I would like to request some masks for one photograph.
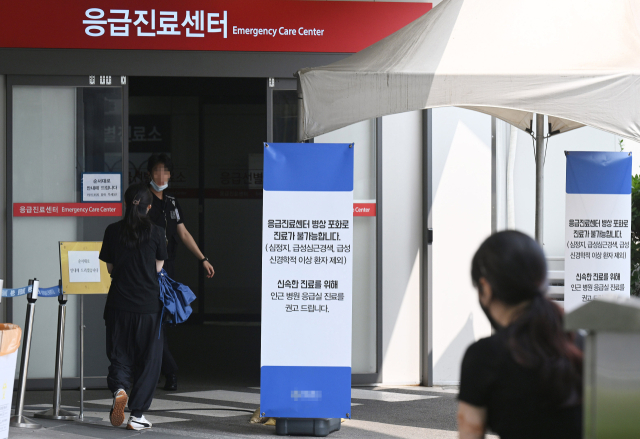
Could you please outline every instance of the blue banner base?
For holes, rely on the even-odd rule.
[[[260,411],[262,417],[289,418],[341,418],[350,417],[351,409],[351,367],[277,366],[262,366],[261,371],[261,396]]]

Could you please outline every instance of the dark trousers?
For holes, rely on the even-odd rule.
[[[109,307],[105,312],[106,332],[106,350],[110,363],[107,380],[109,388],[112,392],[122,389],[130,389],[128,405],[133,416],[139,417],[150,407],[160,374],[162,351],[162,341],[159,337],[160,323],[160,314],[143,314],[124,311]]]
[[[161,373],[164,375],[177,374],[178,370],[178,366],[169,349],[168,342],[165,331],[172,329],[167,325],[163,325],[163,347],[162,356]]]
[[[168,343],[168,339],[165,333],[167,325],[163,325],[163,342],[162,365],[161,372],[164,376],[169,375],[177,374],[178,370],[177,364],[170,351]],[[174,260],[166,260],[163,267],[167,273],[170,278],[174,279],[175,271],[174,264]]]

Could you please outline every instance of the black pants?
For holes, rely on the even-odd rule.
[[[160,323],[160,314],[143,314],[124,311],[109,307],[105,311],[106,333],[106,349],[110,364],[108,372],[107,382],[110,390],[114,392],[120,389],[131,389],[128,404],[133,416],[139,417],[150,407],[160,374],[162,351],[162,341],[159,337]]]
[[[162,354],[161,373],[164,375],[177,374],[178,370],[178,366],[169,349],[168,342],[165,331],[172,329],[167,325],[163,325],[163,349]]]
[[[163,343],[162,364],[161,373],[166,376],[167,375],[177,374],[178,370],[177,364],[170,351],[168,343],[168,339],[165,333],[167,325],[163,325]],[[166,260],[163,267],[167,273],[170,278],[174,279],[175,270],[174,267],[174,260]]]

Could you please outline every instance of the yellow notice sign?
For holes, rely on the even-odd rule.
[[[99,253],[103,242],[60,242],[60,261],[63,290],[65,294],[107,294],[111,283],[111,278],[105,263],[99,260]]]

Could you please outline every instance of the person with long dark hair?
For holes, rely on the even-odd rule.
[[[151,423],[143,415],[150,406],[160,374],[162,354],[162,340],[160,336],[162,306],[158,278],[158,274],[162,269],[167,253],[164,231],[149,220],[148,213],[152,203],[152,195],[147,186],[142,184],[136,184],[129,187],[125,194],[125,215],[123,219],[108,226],[105,232],[100,257],[106,264],[112,280],[108,294],[104,314],[106,329],[106,349],[110,364],[106,381],[113,395],[113,403],[110,413],[111,425],[118,426],[124,422],[124,410],[128,401],[131,414],[126,428],[132,430],[143,430],[151,427]],[[125,391],[131,387],[130,397]]]
[[[544,296],[548,288],[546,259],[542,249],[534,240],[522,233],[513,231],[495,233],[482,243],[472,260],[471,275],[473,284],[478,291],[480,305],[495,331],[493,335],[475,342],[467,349],[462,363],[458,418],[459,436],[464,439],[482,438],[489,428],[503,439],[555,439],[580,439],[582,430],[582,351],[576,346],[574,335],[563,330],[563,310]]]

